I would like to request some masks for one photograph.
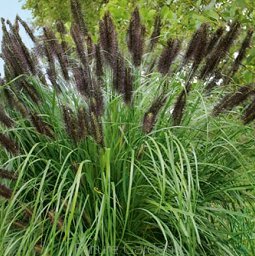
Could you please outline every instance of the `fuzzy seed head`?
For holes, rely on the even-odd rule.
[[[144,48],[144,44],[145,28],[141,23],[140,14],[138,8],[135,8],[135,9],[131,17],[127,37],[127,42],[130,53],[131,53],[134,65],[137,67],[141,65],[143,52]]]
[[[7,187],[4,185],[0,184],[0,196],[4,197],[6,199],[10,199],[12,196],[12,190]]]
[[[151,52],[154,49],[159,39],[161,30],[161,20],[160,15],[157,15],[154,22],[154,29],[151,35],[149,49]]]
[[[102,22],[101,20],[99,24],[100,40],[100,44],[104,53],[104,56],[106,61],[109,65],[113,67],[117,56],[118,50],[117,34],[116,33],[114,23],[108,11],[104,16]]]
[[[2,133],[0,133],[0,144],[9,152],[14,155],[17,155],[19,151],[19,148],[17,144],[11,139]]]

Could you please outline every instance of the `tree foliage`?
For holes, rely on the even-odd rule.
[[[70,0],[22,0],[24,3],[24,8],[32,11],[32,14],[35,19],[35,24],[41,26],[47,24],[51,24],[58,20],[61,20],[66,23],[70,23],[71,19],[71,15]],[[99,17],[99,12],[103,4],[107,1],[103,0],[97,0],[93,1],[87,0],[82,0],[82,10],[86,18],[87,23],[91,30],[95,25],[95,24]]]
[[[227,22],[233,19],[239,19],[241,23],[246,25],[251,23],[255,24],[254,18],[255,16],[254,2],[251,0],[214,0],[210,1],[206,0],[193,1],[185,0],[158,0],[154,1],[148,0],[95,0],[96,1],[83,0],[81,2],[86,20],[91,30],[96,29],[99,17],[102,16],[105,10],[110,10],[116,22],[118,28],[125,26],[135,6],[139,6],[143,18],[147,25],[153,25],[154,15],[160,14],[164,24],[169,26],[165,28],[170,33],[180,33],[180,30],[185,29],[189,31],[202,22],[209,22],[218,25],[223,22]],[[20,0],[24,2],[24,8],[31,10],[36,21],[36,24],[41,25],[54,22],[59,19],[65,22],[71,22],[70,0]]]
[[[85,19],[90,32],[94,35],[98,33],[98,21],[103,16],[106,11],[110,11],[116,26],[118,32],[121,32],[121,40],[125,41],[125,33],[122,32],[127,30],[128,25],[128,21],[134,8],[138,6],[140,10],[143,24],[147,27],[147,35],[152,32],[155,16],[160,15],[162,26],[162,31],[160,41],[164,44],[171,37],[185,37],[190,36],[192,32],[199,27],[201,23],[209,23],[212,28],[225,24],[233,20],[239,20],[243,26],[244,30],[255,26],[255,5],[253,0],[211,0],[213,1],[205,0],[192,1],[188,0],[159,0],[155,1],[147,0],[96,0],[92,1],[86,0],[82,0],[81,3]],[[35,20],[35,24],[40,26],[49,24],[52,25],[57,20],[62,20],[70,28],[71,16],[70,0],[20,0],[24,2],[24,8],[31,10]],[[255,63],[255,49],[251,49],[250,53],[247,58],[244,64],[246,68],[239,78],[239,83],[246,82],[253,82],[253,78],[255,73],[255,66],[251,63]],[[236,49],[230,53],[233,55]]]

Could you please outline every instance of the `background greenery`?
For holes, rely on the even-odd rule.
[[[164,23],[173,24],[168,28],[176,33],[183,28],[193,31],[195,26],[200,22],[209,22],[218,25],[222,22],[226,22],[237,17],[244,25],[255,23],[254,19],[255,15],[254,5],[254,1],[250,0],[225,0],[221,1],[215,0],[211,1],[205,0],[194,1],[184,0],[159,0],[155,1],[145,0],[132,1],[124,0],[97,0],[93,1],[83,0],[81,2],[86,20],[88,23],[91,30],[97,25],[99,18],[105,10],[110,10],[117,23],[118,27],[124,26],[127,20],[129,20],[131,12],[135,6],[139,6],[144,21],[152,26],[154,17],[156,14],[160,13]],[[44,25],[48,23],[52,23],[59,19],[63,20],[65,22],[71,22],[70,0],[21,0],[24,4],[24,8],[31,10],[34,16],[36,25]]]
[[[244,32],[249,27],[255,27],[255,4],[253,0],[226,0],[222,1],[214,0],[210,1],[206,0],[193,1],[187,0],[159,0],[155,1],[147,0],[96,0],[94,1],[86,0],[81,1],[81,2],[86,23],[95,41],[97,40],[98,28],[98,24],[99,20],[108,9],[114,20],[117,30],[120,35],[120,41],[125,42],[125,35],[131,14],[135,7],[138,6],[140,10],[142,20],[147,30],[146,32],[148,36],[152,33],[155,16],[160,15],[162,22],[162,31],[160,41],[163,45],[171,37],[178,37],[181,39],[190,37],[194,30],[198,28],[201,23],[205,22],[209,23],[212,28],[226,24],[230,21],[236,19],[240,21]],[[71,26],[71,19],[70,0],[21,0],[24,4],[24,8],[31,10],[34,17],[34,24],[38,26],[51,25],[55,23],[55,21],[60,19],[66,23],[67,27]],[[255,48],[253,47],[243,63],[245,67],[242,74],[236,80],[236,84],[251,83],[255,74],[255,68],[253,64],[255,61]],[[253,37],[252,46],[255,42],[255,37]],[[230,53],[233,54],[236,48]]]

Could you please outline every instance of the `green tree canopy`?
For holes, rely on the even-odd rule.
[[[135,7],[138,6],[140,10],[142,21],[145,24],[147,36],[152,33],[155,16],[160,15],[162,26],[160,41],[164,44],[168,38],[173,37],[185,38],[190,37],[192,32],[202,23],[209,23],[212,28],[225,24],[233,20],[239,20],[243,27],[243,32],[249,28],[255,26],[255,5],[253,0],[211,0],[213,1],[205,0],[194,1],[186,0],[159,0],[155,1],[147,0],[96,0],[92,1],[88,0],[81,0],[81,6],[88,29],[96,39],[98,32],[98,23],[100,19],[106,11],[110,11],[118,31],[120,32],[122,40],[125,40],[126,31],[131,14]],[[22,0],[24,3],[24,8],[31,10],[34,17],[35,25],[39,26],[46,25],[53,25],[57,20],[62,20],[69,28],[72,18],[70,4],[70,0]],[[255,64],[255,49],[251,49],[245,63],[247,68],[240,78],[243,81],[252,82],[255,71],[254,62]],[[234,48],[232,54],[236,51]],[[253,37],[253,45],[255,41]]]
[[[86,0],[82,0],[81,3],[85,18],[89,28],[93,31],[97,26],[98,20],[106,10],[110,10],[119,29],[126,25],[131,13],[135,6],[139,6],[143,19],[148,25],[152,25],[156,14],[160,14],[162,19],[163,23],[169,25],[169,33],[180,33],[180,29],[193,30],[200,22],[209,22],[212,24],[219,25],[219,23],[226,22],[233,19],[238,19],[244,24],[248,24],[255,25],[255,5],[253,0],[220,0],[222,1],[214,0],[210,1],[206,0],[193,1],[187,0],[158,0],[154,1],[148,0],[96,0],[92,1]],[[24,8],[31,10],[37,25],[51,24],[59,19],[67,23],[71,21],[71,15],[70,0],[20,0],[24,2]]]

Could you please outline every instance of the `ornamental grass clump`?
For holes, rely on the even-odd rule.
[[[251,238],[255,229],[252,220],[254,216],[254,130],[251,124],[255,117],[254,82],[237,88],[231,82],[242,68],[241,64],[251,43],[251,29],[242,42],[238,57],[226,68],[224,62],[229,61],[228,54],[238,35],[243,36],[241,25],[234,20],[227,32],[224,27],[212,29],[209,24],[201,24],[188,43],[184,38],[170,38],[165,45],[156,47],[160,34],[160,17],[156,17],[154,31],[146,41],[146,33],[138,8],[134,9],[127,31],[127,52],[118,38],[111,15],[108,11],[99,23],[99,42],[92,41],[77,0],[70,0],[73,22],[69,31],[61,21],[56,21],[55,27],[43,27],[43,35],[35,36],[29,26],[18,17],[13,25],[2,19],[3,36],[2,43],[2,55],[5,73],[1,80],[0,135],[1,152],[0,173],[0,250],[3,255],[109,255],[253,255],[255,248]],[[222,78],[229,75],[229,67],[231,67],[231,81],[225,84],[209,86],[216,76],[216,69]],[[35,45],[31,50],[22,41],[18,31],[22,25]],[[70,35],[71,43],[64,39]]]

